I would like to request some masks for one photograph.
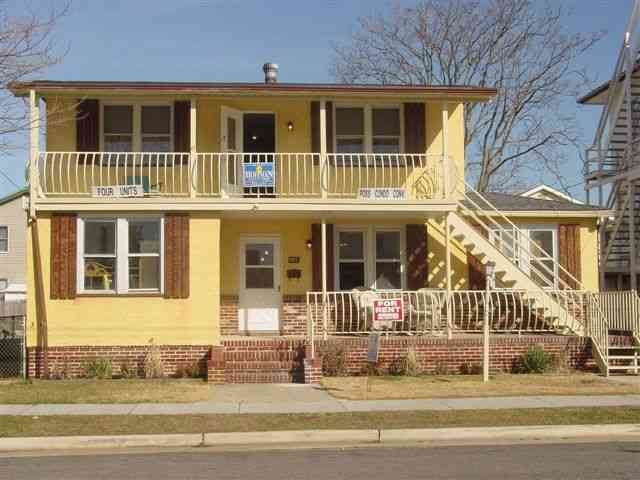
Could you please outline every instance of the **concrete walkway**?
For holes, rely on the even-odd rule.
[[[62,415],[161,415],[255,413],[328,413],[382,411],[432,410],[444,411],[451,410],[541,408],[618,406],[640,407],[640,395],[558,396],[540,396],[440,399],[394,400],[342,400],[332,397],[325,390],[305,385],[227,385],[217,387],[211,401],[195,403],[74,404],[0,405],[0,415],[37,416]]]

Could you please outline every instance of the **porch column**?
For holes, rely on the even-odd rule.
[[[446,302],[447,324],[447,335],[448,339],[452,339],[452,323],[451,292],[451,239],[449,217],[451,213],[447,213],[444,218],[445,228],[445,250],[446,248],[445,257],[446,287]]]
[[[321,198],[326,199],[327,197],[327,155],[327,134],[326,100],[322,99],[319,103],[319,110],[320,150],[320,174],[319,176],[320,180]],[[324,233],[325,224],[323,219],[323,231]],[[323,246],[324,244],[324,236],[323,238]],[[324,253],[324,246],[323,251]],[[323,278],[324,280],[324,273]]]
[[[328,309],[327,304],[327,270],[326,261],[327,257],[326,246],[326,218],[323,217],[321,224],[321,241],[322,245],[321,250],[322,282],[323,316],[323,337],[326,341],[327,337]]]
[[[628,205],[629,213],[628,211],[629,219],[629,229],[630,233],[629,237],[630,243],[629,247],[630,255],[630,269],[631,273],[630,278],[630,286],[631,290],[637,291],[638,287],[637,278],[637,260],[638,250],[635,236],[636,226],[635,210],[636,188],[635,181],[631,180],[628,183],[631,199]]]
[[[448,199],[451,193],[449,184],[450,180],[450,170],[452,167],[452,163],[448,157],[448,119],[449,121],[448,103],[444,102],[442,106],[442,154],[443,158],[442,162],[443,170],[443,195],[444,199]]]
[[[195,98],[190,98],[190,145],[189,168],[188,176],[190,197],[192,198],[196,197],[196,190],[195,181],[197,181],[197,136],[197,103]]]
[[[30,90],[29,94],[30,112],[30,149],[29,172],[29,215],[30,219],[34,219],[36,214],[36,200],[40,193],[38,173],[38,158],[40,147],[39,143],[40,135],[40,121],[39,98],[35,90]]]

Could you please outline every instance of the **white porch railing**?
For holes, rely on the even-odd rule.
[[[608,321],[608,325],[610,329],[615,330],[629,331],[634,333],[635,335],[640,336],[640,296],[634,291],[607,291],[605,292],[598,292],[593,294],[597,297],[603,312]]]
[[[125,185],[143,185],[145,196],[187,196],[225,198],[310,198],[361,199],[361,188],[395,188],[404,190],[407,199],[424,199],[445,200],[455,189],[455,171],[452,161],[445,157],[414,154],[334,154],[322,155],[318,153],[190,153],[168,152],[143,153],[139,152],[41,152],[38,156],[38,188],[41,196],[90,196],[94,187]],[[273,180],[266,186],[245,186],[244,177],[246,165],[254,165],[270,172]]]
[[[519,334],[526,333],[565,332],[569,320],[578,319],[585,321],[587,292],[560,290],[552,291],[494,290],[488,294],[484,291],[468,290],[454,290],[448,296],[445,290],[424,289],[416,291],[387,290],[381,291],[336,291],[307,293],[308,324],[309,334],[328,335],[366,334],[378,330],[374,321],[373,301],[387,299],[401,299],[403,306],[402,319],[391,323],[382,331],[400,334],[443,334],[448,331],[463,333],[482,332],[485,309],[489,309],[490,327],[493,332],[514,333]]]

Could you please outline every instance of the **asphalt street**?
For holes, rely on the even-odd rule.
[[[294,479],[347,479],[351,480],[404,479],[579,479],[637,479],[640,475],[640,443],[609,443],[546,444],[485,446],[363,448],[259,451],[219,451],[207,449],[197,449],[186,451],[122,452],[45,455],[9,456],[0,458],[0,478],[21,480],[42,479],[214,479],[250,479],[271,480]]]

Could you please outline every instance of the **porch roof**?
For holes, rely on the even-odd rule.
[[[359,84],[299,83],[271,83],[217,82],[170,82],[148,81],[77,81],[35,80],[24,82],[11,82],[7,88],[16,96],[26,96],[31,89],[43,94],[51,93],[66,94],[125,94],[184,95],[204,94],[211,95],[290,96],[319,97],[328,95],[335,96],[367,96],[399,98],[446,98],[480,102],[489,100],[498,93],[496,88],[467,85],[439,85]]]

